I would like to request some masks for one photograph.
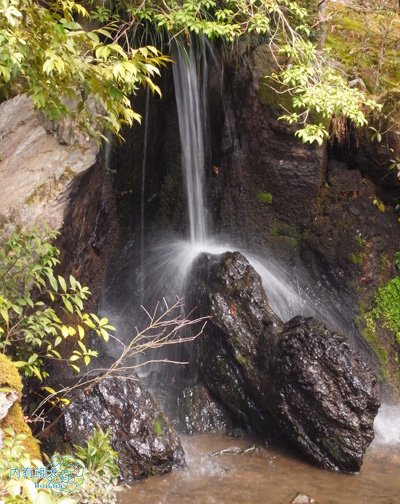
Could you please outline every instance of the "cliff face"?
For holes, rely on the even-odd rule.
[[[400,247],[398,215],[395,208],[400,194],[399,188],[383,159],[387,159],[387,147],[376,143],[371,144],[365,131],[353,132],[350,127],[342,144],[333,143],[322,147],[305,146],[293,137],[293,129],[278,120],[285,99],[276,96],[265,84],[262,77],[271,73],[271,62],[264,47],[260,46],[251,52],[238,71],[232,73],[232,78],[225,91],[227,98],[226,119],[221,135],[220,162],[219,176],[210,175],[209,191],[212,199],[216,227],[220,233],[232,236],[246,246],[253,246],[257,252],[269,251],[282,262],[287,269],[304,269],[317,281],[325,281],[333,296],[348,296],[346,303],[350,303],[358,330],[373,348],[382,368],[382,373],[399,391],[398,346],[396,338],[385,322],[378,322],[372,332],[366,329],[365,317],[379,289],[396,275],[394,256]],[[391,148],[396,150],[397,142],[391,142]]]
[[[9,230],[17,226],[27,228],[47,222],[54,229],[61,229],[64,212],[67,205],[67,196],[71,181],[94,164],[100,147],[93,141],[78,133],[68,124],[53,125],[34,110],[32,100],[25,95],[21,95],[0,104],[0,136],[1,140],[0,181],[1,192],[0,203],[0,232]]]

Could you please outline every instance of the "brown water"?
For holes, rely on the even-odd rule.
[[[168,475],[150,478],[124,491],[120,498],[120,504],[289,504],[299,492],[312,496],[319,504],[400,504],[400,449],[376,444],[369,448],[360,475],[346,475],[325,471],[314,467],[297,454],[285,448],[270,447],[266,448],[256,442],[259,450],[238,454],[233,453],[213,455],[216,451],[234,447],[245,449],[253,445],[255,441],[249,438],[234,438],[208,434],[182,438],[188,466],[185,470],[177,470]]]

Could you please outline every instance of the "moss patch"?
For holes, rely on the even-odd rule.
[[[160,437],[164,436],[164,435],[166,428],[165,422],[163,417],[160,413],[156,418],[153,423],[153,428],[156,435],[156,436]]]
[[[258,192],[256,197],[259,202],[266,204],[272,204],[273,200],[273,197],[271,193],[264,192],[260,191],[261,192]]]
[[[303,238],[300,232],[293,226],[289,224],[282,221],[275,221],[271,229],[271,233],[272,237],[283,237],[290,238],[295,243],[296,247],[300,246],[301,242],[302,242]]]
[[[32,458],[41,459],[39,444],[37,440],[33,436],[28,425],[25,422],[22,409],[18,400],[10,409],[5,418],[0,422],[0,428],[3,429],[9,427],[13,429],[16,434],[25,434],[26,438],[23,443]],[[10,359],[0,353],[0,387],[9,387],[16,390],[20,401],[22,390],[22,382],[17,369]]]

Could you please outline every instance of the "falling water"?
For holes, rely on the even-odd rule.
[[[178,113],[181,147],[188,206],[190,237],[192,243],[205,242],[207,235],[207,224],[204,192],[205,158],[204,136],[201,100],[201,85],[199,81],[196,55],[192,44],[188,50],[177,44],[174,53],[176,63],[173,67],[174,84]]]
[[[152,290],[158,294],[167,292],[181,296],[185,293],[185,280],[196,257],[203,252],[214,253],[223,253],[227,251],[240,251],[260,275],[273,310],[285,321],[299,314],[317,317],[327,323],[331,328],[349,332],[351,325],[339,300],[332,299],[332,293],[321,285],[313,286],[306,278],[307,274],[303,271],[301,285],[293,279],[293,272],[288,273],[271,258],[259,257],[237,245],[222,240],[218,237],[210,235],[206,208],[205,191],[207,115],[208,54],[211,54],[214,64],[219,64],[209,44],[199,41],[200,50],[196,52],[196,44],[191,44],[190,49],[176,44],[173,55],[175,63],[173,68],[175,92],[178,115],[183,167],[188,209],[190,242],[180,241],[158,244],[146,268],[153,270],[156,287]]]

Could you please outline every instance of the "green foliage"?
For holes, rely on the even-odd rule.
[[[85,446],[75,446],[75,451],[74,456],[81,460],[87,469],[89,477],[85,477],[84,483],[80,491],[80,503],[89,503],[98,502],[104,504],[113,504],[117,503],[116,494],[120,488],[116,486],[119,473],[119,469],[117,465],[118,456],[117,452],[113,450],[111,445],[109,431],[105,432],[99,427],[87,441]]]
[[[71,275],[67,279],[55,273],[55,268],[59,263],[59,250],[48,242],[58,234],[48,230],[43,235],[36,228],[30,232],[14,233],[0,247],[0,350],[12,358],[25,376],[35,376],[42,381],[48,375],[44,368],[45,362],[51,360],[64,360],[76,371],[80,371],[79,364],[88,365],[92,357],[98,356],[96,352],[86,347],[84,340],[87,330],[92,330],[101,338],[108,342],[110,331],[114,330],[106,318],[99,319],[96,314],[84,312],[84,304],[90,294],[89,289],[81,284]],[[61,344],[71,339],[77,343],[72,345]],[[63,357],[59,350],[62,345]]]
[[[302,125],[295,133],[303,142],[309,143],[317,142],[320,146],[329,136],[329,129],[330,121],[335,117],[343,117],[352,121],[356,127],[367,125],[367,120],[363,109],[377,110],[379,106],[374,100],[368,99],[362,91],[349,85],[343,76],[334,68],[328,62],[310,41],[299,39],[293,44],[283,46],[279,51],[289,58],[290,62],[282,72],[273,74],[269,79],[283,92],[288,92],[292,97],[292,112],[284,115],[280,118],[292,124]],[[314,118],[318,118],[318,122],[314,122]]]
[[[156,435],[159,437],[164,436],[165,426],[163,420],[162,415],[158,415],[156,419],[154,420],[153,425],[154,430]]]
[[[81,460],[87,469],[97,473],[100,476],[106,476],[111,479],[119,477],[119,470],[117,465],[118,455],[116,451],[111,448],[109,429],[105,432],[99,427],[87,441],[85,446],[75,446],[75,456]]]
[[[12,429],[5,429],[4,445],[0,455],[0,502],[6,504],[22,503],[31,504],[81,504],[97,502],[103,504],[116,504],[116,492],[120,489],[116,485],[115,477],[119,474],[114,461],[115,453],[111,448],[106,433],[95,439],[88,440],[92,449],[97,448],[97,455],[87,454],[82,460],[87,463],[82,485],[73,494],[65,496],[53,494],[50,488],[35,488],[35,482],[39,484],[47,482],[41,479],[34,480],[22,477],[10,479],[10,468],[44,468],[42,461],[33,458],[26,452],[24,445],[25,435],[16,435]],[[85,449],[78,448],[78,452],[85,452]],[[101,451],[102,457],[97,456]],[[79,457],[77,452],[74,456]]]
[[[290,19],[299,31],[306,30],[307,10],[298,3],[291,0],[277,0],[273,1],[257,0],[183,0],[179,2],[175,0],[167,0],[163,2],[148,0],[141,1],[131,0],[122,0],[121,5],[122,10],[126,10],[131,14],[132,18],[142,22],[149,22],[173,35],[182,34],[190,34],[203,35],[212,40],[219,38],[231,42],[243,34],[273,34],[277,29],[286,31],[286,27],[283,21]]]
[[[268,204],[272,204],[273,200],[273,197],[271,193],[263,192],[259,192],[257,195],[257,200],[262,203]]]
[[[131,125],[135,120],[140,122],[140,116],[131,108],[130,97],[141,85],[149,86],[152,91],[160,93],[152,79],[159,73],[159,68],[169,59],[160,55],[158,50],[150,46],[137,49],[125,48],[118,44],[118,26],[113,24],[86,31],[76,18],[89,18],[88,12],[83,6],[71,0],[58,0],[48,3],[36,2],[32,0],[0,0],[0,88],[6,95],[10,91],[31,95],[36,108],[42,111],[50,118],[55,120],[68,116],[93,135],[103,136],[104,130],[111,130],[118,136],[122,124]]]

